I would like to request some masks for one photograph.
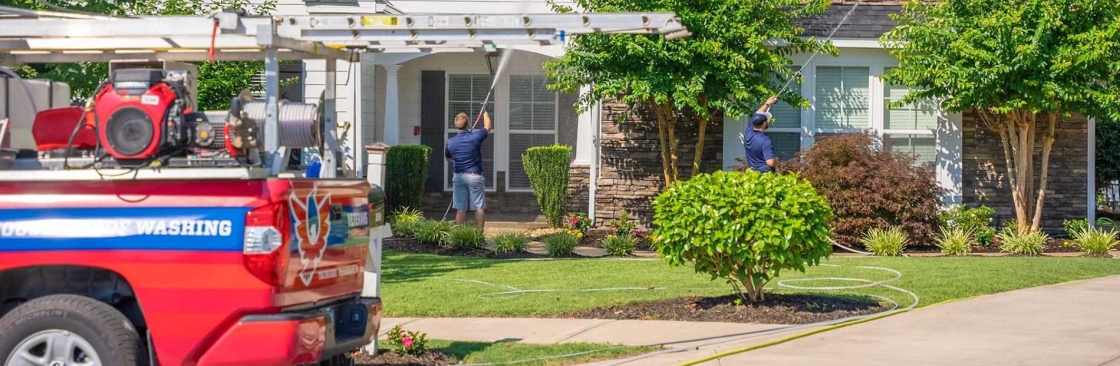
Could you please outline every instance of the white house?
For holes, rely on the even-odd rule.
[[[781,156],[787,157],[829,134],[873,131],[894,144],[892,148],[916,154],[920,162],[933,162],[945,203],[988,204],[1005,217],[1014,215],[1003,175],[1003,155],[997,138],[978,127],[971,113],[946,114],[929,104],[890,109],[888,104],[906,94],[906,88],[884,84],[880,76],[899,63],[877,42],[880,36],[895,25],[888,15],[899,10],[898,2],[867,0],[835,34],[833,42],[840,50],[839,56],[820,55],[804,66],[800,91],[811,103],[811,109],[799,110],[783,104],[774,107],[775,122],[769,132]],[[590,212],[600,220],[608,220],[626,212],[641,218],[649,218],[649,200],[658,189],[660,166],[655,145],[638,130],[612,122],[617,109],[608,104],[577,115],[572,107],[573,96],[547,91],[543,63],[563,53],[563,46],[522,46],[509,48],[497,47],[511,58],[488,106],[497,126],[484,151],[492,213],[511,220],[533,220],[539,213],[519,159],[527,147],[557,143],[574,146],[570,210]],[[403,53],[366,53],[353,68],[341,61],[337,69],[339,121],[356,121],[345,142],[350,150],[346,163],[362,171],[364,145],[380,141],[389,144],[425,144],[434,148],[425,206],[442,213],[448,202],[448,169],[442,158],[443,142],[454,130],[450,120],[461,111],[474,117],[491,84],[491,67],[497,67],[499,56],[480,51],[441,52],[419,49]],[[1061,219],[1091,217],[1093,208],[1092,163],[1088,124],[1083,120],[1062,122],[1059,141],[1072,141],[1056,147],[1051,164],[1063,167],[1061,176],[1050,176],[1054,192],[1048,193],[1046,227],[1060,226]],[[277,15],[369,13],[461,13],[516,14],[550,12],[547,3],[535,1],[401,0],[307,2],[296,0],[280,0]],[[737,134],[746,128],[743,120],[728,119],[707,138],[714,141],[706,161],[716,168],[733,166],[744,153]],[[837,1],[824,16],[804,22],[808,35],[825,36],[851,7]],[[325,85],[324,61],[309,61],[304,63],[304,95],[312,102]],[[794,55],[793,62],[801,66],[809,55]]]

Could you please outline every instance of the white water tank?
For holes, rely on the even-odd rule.
[[[66,107],[70,105],[70,88],[68,84],[54,81],[34,79],[21,81],[9,78],[0,78],[0,119],[9,118],[9,134],[10,138],[0,141],[0,147],[36,150],[36,144],[31,131],[35,116],[39,111],[54,108]],[[35,103],[29,101],[25,86],[28,88]]]

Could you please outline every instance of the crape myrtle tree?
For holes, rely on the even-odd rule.
[[[550,89],[566,92],[576,92],[586,85],[591,89],[578,96],[577,109],[583,112],[602,99],[616,99],[632,108],[649,110],[656,116],[665,185],[669,186],[679,178],[679,127],[686,115],[695,115],[699,138],[692,159],[691,174],[699,173],[707,129],[712,119],[724,115],[736,118],[754,110],[770,96],[778,95],[788,79],[795,76],[795,68],[787,57],[792,53],[820,51],[835,55],[835,48],[812,38],[802,38],[803,29],[795,25],[796,20],[824,13],[831,0],[577,0],[573,4],[583,12],[649,12],[662,11],[675,13],[693,35],[684,39],[666,40],[661,35],[589,34],[576,36],[568,43],[566,53],[544,66],[552,82]],[[808,106],[795,87],[784,90],[779,97],[792,105]],[[553,5],[560,12],[574,12],[573,8]]]
[[[983,124],[1001,138],[1016,215],[1017,229],[1021,234],[1040,229],[1056,125],[1073,114],[1116,119],[1120,110],[1118,75],[1120,71],[1120,0],[946,0],[935,2],[909,0],[894,18],[899,25],[880,39],[899,60],[900,66],[884,76],[888,82],[915,87],[897,104],[905,104],[921,100],[937,100],[949,113],[976,110]],[[1036,156],[1041,158],[1040,173],[1036,183],[1034,168]]]
[[[245,9],[251,14],[269,14],[275,10],[275,0],[259,2],[247,0],[84,0],[79,2],[73,1],[54,1],[55,5],[84,12],[116,16],[179,15],[207,15],[223,9]],[[218,110],[227,109],[231,100],[243,89],[256,87],[252,81],[264,68],[263,62],[199,62],[198,98],[200,110]],[[16,69],[23,77],[48,79],[68,83],[74,96],[82,98],[89,97],[103,80],[108,77],[108,63],[81,62],[74,63],[24,65]],[[56,11],[38,0],[0,0],[0,5],[39,10]]]

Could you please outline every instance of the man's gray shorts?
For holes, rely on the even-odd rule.
[[[453,199],[453,207],[457,210],[461,210],[468,209],[469,203],[469,210],[480,210],[485,209],[485,178],[482,174],[458,173],[453,176],[453,186],[454,190]]]

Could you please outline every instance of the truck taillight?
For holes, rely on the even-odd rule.
[[[244,264],[247,270],[259,279],[272,286],[279,286],[283,284],[288,256],[284,255],[287,250],[287,222],[283,205],[279,203],[274,203],[269,205],[254,209],[247,214],[243,249],[244,257]]]

